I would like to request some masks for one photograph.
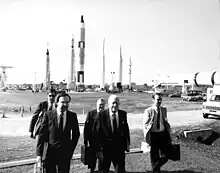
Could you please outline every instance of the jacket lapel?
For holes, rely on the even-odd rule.
[[[64,119],[64,125],[63,130],[64,132],[67,126],[67,124],[69,117],[69,111],[66,111],[66,117]]]
[[[52,119],[55,126],[55,128],[59,129],[58,128],[58,125],[57,112],[55,108],[53,111],[52,109]]]
[[[113,132],[112,129],[111,122],[109,109],[108,108],[106,115],[106,117],[107,121],[106,119],[108,130],[111,134]]]

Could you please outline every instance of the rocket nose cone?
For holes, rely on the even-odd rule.
[[[81,23],[84,23],[83,15],[81,15]]]

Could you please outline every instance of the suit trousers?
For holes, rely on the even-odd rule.
[[[98,159],[98,171],[99,173],[100,171],[100,159],[97,158],[96,153],[97,152],[93,150],[89,153],[88,160],[88,168],[91,169],[91,172],[95,172],[94,171],[96,167],[96,163]]]
[[[118,140],[109,140],[103,147],[103,154],[104,158],[102,163],[101,161],[101,172],[104,173],[109,173],[109,171],[111,163],[112,162],[115,169],[115,173],[124,173],[125,171],[125,152],[124,148],[120,146]]]
[[[69,173],[70,169],[70,160],[65,158],[59,157],[60,156],[62,151],[59,149],[48,149],[51,151],[47,151],[50,153],[50,157],[47,159],[46,159],[45,163],[45,167],[46,173]]]
[[[167,131],[165,130],[161,132],[151,132],[151,148],[150,153],[151,163],[153,171],[154,172],[160,172],[160,169],[168,160],[171,147],[171,145],[169,135]]]

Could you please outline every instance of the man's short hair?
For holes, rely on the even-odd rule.
[[[104,102],[105,104],[105,99],[103,98],[99,98],[98,100],[97,98],[97,103],[100,102]]]
[[[161,96],[162,96],[162,94],[158,92],[154,92],[156,93],[153,93],[152,98],[154,99],[156,95]]]
[[[52,93],[53,93],[57,94],[56,90],[52,88],[48,90],[47,94]]]
[[[69,99],[69,103],[71,101],[71,97],[69,96],[70,95],[64,92],[63,92],[61,93],[60,93],[56,96],[55,103],[58,103],[59,102],[59,98],[62,97],[63,97],[67,96]]]

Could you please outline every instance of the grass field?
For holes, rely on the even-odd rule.
[[[42,93],[22,92],[13,92],[15,93],[2,92],[0,95],[0,111],[6,110],[6,112],[12,112],[12,110],[19,110],[20,106],[24,106],[26,112],[30,112],[30,106],[31,108],[31,112],[35,110],[40,101],[46,100],[47,96],[46,93]],[[128,92],[130,93],[119,94],[120,100],[120,108],[125,110],[129,113],[143,113],[144,109],[146,109],[152,103],[151,94],[134,92]],[[70,104],[70,110],[72,110],[78,114],[82,114],[84,109],[84,112],[88,112],[90,110],[95,108],[96,100],[101,97],[102,97],[107,101],[109,94],[102,92],[95,92],[93,93],[70,93],[72,100]],[[201,102],[187,102],[183,101],[179,98],[173,98],[163,97],[163,105],[167,107],[168,111],[181,110],[186,110],[201,109]]]
[[[197,142],[184,140],[180,136],[182,130],[191,128],[193,127],[183,127],[179,128],[173,129],[173,134],[175,141],[181,143],[181,161],[177,162],[172,162],[170,161],[163,167],[164,173],[210,173],[208,172],[218,173],[220,169],[220,142],[219,138],[214,141],[213,145],[205,145]],[[35,140],[30,139],[28,136],[14,137],[4,136],[0,136],[0,162],[1,162],[31,158],[35,157]],[[16,93],[0,93],[0,111],[6,110],[6,112],[12,112],[13,109],[19,109],[19,107],[24,106],[27,114],[32,115],[39,102],[46,99],[46,93],[36,93],[36,94],[24,92],[20,92]],[[119,95],[121,102],[120,108],[125,110],[130,113],[141,113],[152,103],[151,94],[143,93],[125,93]],[[70,106],[70,109],[79,114],[83,113],[83,108],[85,113],[90,110],[95,108],[95,103],[98,98],[102,97],[107,100],[109,94],[105,93],[76,93],[70,94],[72,99]],[[138,154],[128,155],[126,158],[126,168],[129,173],[133,173],[140,172],[138,173],[151,172],[149,154]],[[171,98],[163,97],[163,105],[167,107],[168,111],[201,109],[201,102],[185,102],[178,98]],[[132,143],[131,148],[139,148],[143,139],[143,134],[141,129],[137,129],[135,130],[131,130],[131,141]],[[1,173],[33,172],[33,165],[29,165],[27,166],[16,167],[5,169],[0,169]],[[88,171],[85,165],[84,165],[79,161],[73,161],[72,168],[72,172],[83,173]],[[220,133],[219,123],[210,125],[216,132]],[[75,153],[79,153],[80,145],[83,141],[81,134]],[[30,107],[31,106],[32,110],[30,113]]]

